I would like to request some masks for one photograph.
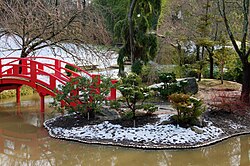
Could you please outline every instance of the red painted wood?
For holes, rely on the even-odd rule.
[[[2,75],[2,59],[0,57],[0,78]]]
[[[28,66],[27,62],[27,59],[22,59],[22,74],[28,74],[28,69],[27,64]]]
[[[41,113],[45,112],[45,101],[44,100],[45,96],[41,93],[39,93],[40,97],[40,111]]]
[[[111,100],[116,100],[116,88],[111,88],[110,91],[110,96],[106,99]],[[119,81],[117,80],[111,80],[111,82],[113,85],[117,83]]]
[[[99,86],[101,82],[100,75],[98,74],[92,74],[93,86],[93,92],[97,93],[95,94],[100,94],[100,90]]]
[[[5,90],[15,89],[19,87],[21,85],[16,84],[18,85],[0,85],[0,92],[1,92]]]
[[[16,103],[19,105],[21,102],[21,86],[19,85],[16,89]]]
[[[48,95],[55,96],[57,92],[53,90],[56,88],[56,82],[60,83],[64,85],[71,80],[65,73],[67,71],[71,72],[72,76],[77,77],[81,77],[83,73],[93,79],[97,80],[93,86],[94,87],[93,91],[96,93],[100,93],[98,86],[101,82],[100,75],[96,74],[90,74],[84,70],[74,65],[64,61],[52,58],[46,57],[32,57],[22,58],[9,57],[5,58],[0,58],[0,91],[11,89],[16,89],[21,85],[27,85],[37,90],[38,94],[42,94],[41,101],[41,105],[44,100],[44,96]],[[76,68],[80,72],[78,73],[74,72],[64,68],[66,64],[68,64]],[[107,97],[111,100],[116,100],[116,89],[112,88],[110,97]],[[47,82],[38,78],[42,76],[45,77],[49,80]],[[18,73],[20,68],[22,68],[22,73]],[[112,85],[118,81],[113,80]],[[62,101],[62,105],[66,105],[66,103]],[[17,101],[19,102],[20,98],[17,97]],[[72,105],[80,104],[77,102]],[[50,71],[45,71],[47,69]]]

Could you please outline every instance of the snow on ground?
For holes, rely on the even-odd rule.
[[[88,45],[83,45],[83,47],[76,47],[75,45],[71,44],[64,44],[64,48],[65,47],[69,50],[71,54],[70,54],[66,52],[62,49],[57,47],[56,48],[52,48],[46,47],[37,51],[33,52],[32,55],[34,57],[38,56],[49,57],[54,57],[58,59],[63,60],[69,63],[75,64],[79,66],[89,66],[94,65],[101,69],[116,65],[117,63],[117,58],[118,54],[116,52]],[[2,36],[0,39],[0,58],[3,57],[20,57],[21,51],[21,43],[22,43],[20,38],[16,36]],[[43,61],[43,60],[39,61],[42,63],[48,63],[47,60]]]
[[[69,139],[81,141],[86,142],[93,140],[97,140],[97,142],[102,142],[102,140],[108,140],[114,143],[114,144],[118,143],[127,142],[125,143],[131,142],[132,144],[139,143],[143,143],[144,146],[155,146],[159,145],[163,146],[172,145],[196,145],[197,143],[201,143],[206,142],[217,139],[220,135],[224,133],[221,129],[216,127],[211,124],[213,123],[208,123],[208,126],[201,128],[197,127],[201,132],[197,133],[190,128],[183,128],[178,126],[172,125],[160,125],[161,122],[166,120],[171,116],[166,114],[164,115],[158,115],[160,118],[159,122],[153,125],[148,124],[142,127],[135,127],[137,128],[129,127],[123,127],[119,125],[114,125],[106,121],[100,124],[93,125],[89,125],[82,127],[75,127],[68,129],[57,127],[49,127],[46,125],[56,119],[49,120],[44,123],[45,127],[50,130],[50,135],[56,137]]]

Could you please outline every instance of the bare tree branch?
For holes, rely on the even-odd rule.
[[[6,50],[10,50],[14,51],[21,50],[21,57],[29,56],[31,53],[47,47],[52,49],[56,47],[61,48],[66,44],[70,44],[86,47],[83,45],[95,45],[110,44],[111,39],[109,34],[106,30],[103,17],[97,12],[93,6],[89,5],[84,8],[80,6],[72,1],[66,1],[62,3],[54,5],[44,0],[34,0],[25,2],[22,0],[0,0],[0,38],[8,36],[17,48],[13,48],[13,43],[6,44]],[[64,48],[64,52],[70,52],[65,46]],[[7,38],[6,38],[6,43],[11,41]]]

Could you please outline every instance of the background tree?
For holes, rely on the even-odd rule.
[[[247,42],[249,39],[249,9],[250,1],[248,0],[236,1],[217,0],[219,10],[225,24],[226,29],[229,37],[234,48],[239,57],[242,64],[243,72],[243,79],[241,95],[241,100],[246,103],[249,103],[250,85],[250,66],[249,59],[250,49],[248,46]],[[235,20],[229,19],[231,14],[237,14],[237,20]],[[240,41],[240,44],[237,44],[238,41]],[[237,26],[237,24],[239,25],[241,26]]]
[[[226,47],[227,45],[226,46],[226,41],[224,40],[219,44],[221,44],[221,48],[216,50],[214,53],[213,57],[215,61],[218,65],[220,74],[221,84],[223,84],[224,80],[224,70],[227,63],[228,65],[228,61],[231,61],[233,57],[232,56],[233,52],[234,53],[232,48],[228,47]]]
[[[162,15],[164,16],[160,18],[160,24],[158,32],[159,34],[163,34],[166,37],[161,39],[160,53],[164,56],[171,56],[166,59],[177,59],[177,64],[182,67],[185,72],[187,69],[187,64],[192,64],[188,68],[194,68],[194,66],[197,66],[195,70],[199,74],[199,78],[201,78],[201,73],[206,61],[209,60],[210,72],[210,78],[213,78],[213,67],[214,65],[213,56],[215,48],[218,43],[219,36],[223,29],[221,20],[218,18],[219,14],[217,8],[217,6],[214,0],[201,0],[197,1],[185,0],[179,0],[175,1],[168,1],[168,8],[164,9],[166,14]],[[162,61],[162,57],[158,57],[157,61]],[[169,50],[173,49],[174,47],[174,51],[170,52]],[[190,59],[190,58],[195,56],[195,58]]]
[[[117,22],[115,26],[115,33],[116,39],[123,42],[123,45],[119,52],[118,62],[119,68],[119,75],[124,76],[124,64],[125,60],[130,59],[132,63],[132,71],[140,74],[143,65],[145,65],[149,60],[154,58],[157,52],[157,40],[156,35],[151,32],[154,30],[156,30],[157,24],[161,9],[161,1],[157,0],[146,0],[140,1],[132,0],[130,6],[130,10],[127,18],[124,19]]]
[[[126,18],[128,9],[129,1],[127,0],[104,0],[106,1],[100,0],[94,0],[93,3],[97,9],[101,12],[105,19],[105,23],[109,32],[113,35],[112,36],[114,35],[114,29],[115,25],[117,22]]]
[[[55,48],[59,48],[64,51],[72,55],[82,48],[87,49],[91,49],[90,44],[92,45],[109,44],[110,40],[109,35],[106,30],[101,15],[96,11],[94,7],[90,6],[84,9],[82,8],[77,8],[77,4],[70,1],[56,1],[34,0],[31,1],[15,0],[4,1],[6,0],[0,0],[0,34],[1,40],[5,42],[6,47],[5,51],[21,51],[20,57],[26,57],[43,48],[47,48],[53,51]],[[10,43],[10,37],[13,43]]]

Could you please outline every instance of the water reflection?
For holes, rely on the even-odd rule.
[[[32,98],[22,99],[21,107],[16,107],[15,103],[11,101],[9,102],[3,101],[0,105],[0,165],[44,165],[52,165],[67,166],[71,165],[106,166],[185,166],[237,166],[237,165],[246,166],[250,166],[250,136],[236,137],[215,145],[203,148],[191,150],[172,150],[150,151],[132,149],[116,147],[80,144],[75,142],[64,141],[53,139],[48,136],[47,132],[41,125],[41,116],[39,110],[39,97],[32,96]],[[50,110],[47,106],[46,111]],[[48,115],[44,117],[47,119]]]

